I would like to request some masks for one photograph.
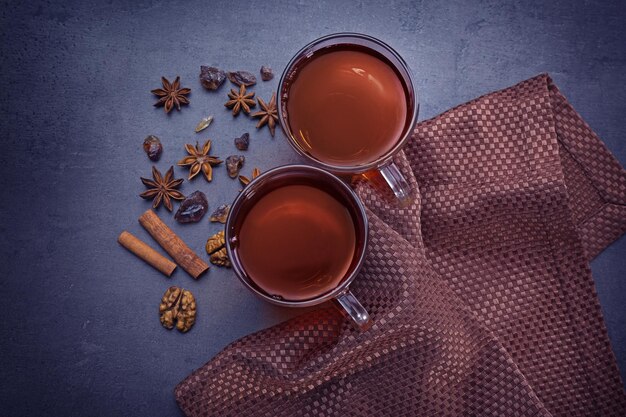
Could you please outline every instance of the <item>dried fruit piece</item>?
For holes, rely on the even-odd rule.
[[[191,89],[187,88],[180,88],[180,77],[176,77],[175,81],[171,84],[165,77],[161,77],[163,88],[151,90],[151,93],[161,98],[153,106],[164,106],[165,113],[169,113],[173,108],[175,104],[178,110],[180,110],[180,106],[189,104],[189,100],[185,96],[191,93]]]
[[[231,155],[226,158],[226,163],[228,174],[231,178],[236,178],[245,161],[245,157],[242,155]]]
[[[256,125],[257,129],[262,127],[267,124],[271,134],[274,138],[275,131],[275,127],[277,123],[278,119],[276,103],[276,95],[277,94],[273,93],[270,102],[266,104],[261,98],[257,99],[262,110],[254,113],[250,116],[254,117],[258,117],[262,119]]]
[[[236,71],[232,72],[229,72],[228,75],[229,80],[234,84],[239,86],[243,85],[247,87],[256,84],[256,77],[251,73],[247,71]]]
[[[224,231],[220,231],[208,239],[206,245],[206,250],[210,257],[210,262],[218,266],[223,266],[229,268],[231,267],[231,263],[228,257],[227,251],[225,247],[225,240]]]
[[[201,66],[201,71],[199,76],[201,84],[208,90],[215,90],[219,88],[224,82],[226,78],[226,72],[216,67],[208,66]]]
[[[258,168],[255,167],[252,172],[251,178],[250,180],[247,176],[239,175],[239,180],[241,184],[245,187],[246,186],[253,180],[259,176],[261,172]]]
[[[260,71],[261,77],[263,81],[268,81],[274,78],[274,75],[272,70],[271,67],[267,66],[261,66]]]
[[[155,162],[159,160],[162,152],[163,147],[159,138],[153,135],[148,135],[150,136],[146,137],[143,143],[143,148],[150,160],[155,161]]]
[[[196,305],[195,298],[190,291],[173,286],[166,290],[163,296],[159,307],[160,319],[163,326],[168,329],[172,329],[175,325],[178,330],[184,333],[191,329],[195,322],[196,312]]]
[[[208,210],[208,200],[205,194],[200,191],[195,191],[195,192],[186,197],[181,203],[174,217],[180,223],[198,222]]]
[[[228,94],[229,100],[223,105],[228,108],[232,108],[232,112],[233,116],[237,116],[242,108],[245,113],[250,113],[250,108],[256,106],[256,101],[255,103],[254,98],[255,92],[247,93],[246,88],[242,83],[238,92],[232,88]]]
[[[230,210],[230,205],[221,205],[211,214],[210,219],[211,222],[219,222],[223,224],[225,224]]]
[[[152,169],[153,181],[142,177],[140,178],[143,184],[150,188],[148,190],[140,194],[140,197],[147,199],[153,198],[152,207],[156,209],[160,206],[161,201],[169,211],[172,212],[172,206],[171,199],[183,200],[184,196],[180,191],[176,190],[182,183],[184,179],[174,179],[173,170],[173,166],[171,166],[163,177],[159,170],[153,166]]]
[[[238,150],[243,151],[247,150],[249,145],[249,139],[250,135],[246,132],[240,137],[234,139],[234,141],[235,145]]]
[[[196,134],[197,133],[205,129],[210,125],[213,120],[214,119],[212,115],[211,115],[201,119],[201,120],[197,125],[195,129]]]
[[[211,146],[211,140],[208,138],[201,150],[197,141],[195,148],[192,144],[186,144],[185,148],[189,155],[181,160],[176,164],[179,166],[190,166],[190,170],[188,178],[190,180],[196,176],[201,170],[204,174],[207,181],[210,182],[212,179],[212,166],[216,166],[222,163],[223,161],[216,157],[210,156],[209,154]]]

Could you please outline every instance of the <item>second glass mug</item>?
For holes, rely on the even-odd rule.
[[[355,327],[361,330],[367,330],[372,324],[369,314],[348,288],[358,274],[364,262],[367,250],[368,234],[368,220],[365,208],[355,192],[342,180],[325,170],[307,165],[284,165],[270,170],[255,179],[246,186],[233,202],[225,227],[226,249],[236,275],[247,288],[266,301],[285,307],[306,307],[318,305],[327,301],[333,300],[335,304],[352,322]],[[277,189],[291,185],[306,185],[322,189],[343,206],[350,217],[355,234],[354,248],[351,256],[350,265],[334,288],[322,291],[306,299],[292,300],[270,294],[258,284],[257,279],[246,267],[241,253],[243,239],[241,235],[242,226],[249,214],[264,196]],[[295,212],[293,207],[285,211]]]
[[[419,108],[419,102],[411,72],[406,63],[396,51],[383,42],[371,36],[355,33],[338,33],[325,36],[313,41],[300,50],[289,62],[280,79],[278,93],[279,100],[278,107],[278,116],[281,126],[293,148],[301,155],[317,166],[338,175],[355,175],[378,171],[391,190],[402,207],[410,203],[411,195],[410,187],[401,172],[392,160],[393,156],[400,151],[409,138],[416,122]],[[393,146],[384,153],[367,162],[351,165],[344,165],[321,160],[311,155],[300,142],[292,131],[290,126],[287,105],[289,98],[289,88],[298,75],[299,70],[305,66],[318,53],[342,46],[355,47],[383,58],[394,71],[396,75],[403,85],[405,97],[398,97],[398,100],[406,100],[406,118],[402,133]]]

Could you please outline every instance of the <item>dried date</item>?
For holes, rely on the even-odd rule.
[[[230,205],[221,205],[211,214],[210,219],[211,222],[219,222],[223,224],[225,224],[230,210]]]
[[[261,66],[260,70],[261,78],[264,81],[269,81],[273,79],[274,77],[273,71],[272,71],[271,67],[267,66]]]
[[[246,158],[242,155],[231,155],[226,158],[226,163],[228,174],[231,178],[235,178],[238,176],[239,172],[243,166]]]
[[[147,155],[149,159],[155,162],[159,160],[163,149],[161,142],[159,138],[153,135],[148,135],[150,136],[146,137],[143,143],[143,148]]]
[[[249,142],[250,134],[246,132],[240,137],[234,139],[234,143],[236,147],[238,150],[243,151],[247,150],[249,146]]]
[[[186,197],[181,203],[174,217],[180,223],[199,222],[208,210],[208,200],[205,194],[200,191],[195,191],[195,192]]]
[[[201,66],[201,70],[199,78],[201,83],[206,89],[211,90],[217,90],[224,82],[226,78],[226,72],[216,67],[208,66]]]
[[[234,84],[238,86],[244,85],[244,86],[248,87],[256,84],[256,77],[251,73],[247,71],[235,71],[228,73],[228,79]]]

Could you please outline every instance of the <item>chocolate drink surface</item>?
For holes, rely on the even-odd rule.
[[[289,87],[286,107],[290,129],[302,149],[313,157],[328,164],[344,166],[355,166],[370,163],[391,150],[404,133],[407,121],[407,97],[405,87],[391,65],[382,57],[350,45],[341,45],[326,51],[319,51],[301,65]]]
[[[254,283],[269,295],[281,297],[286,300],[298,301],[314,298],[337,287],[348,271],[355,253],[356,235],[354,226],[349,210],[332,196],[318,188],[307,185],[287,185],[273,190],[261,197],[245,216],[239,231],[239,245],[238,252],[243,268]]]

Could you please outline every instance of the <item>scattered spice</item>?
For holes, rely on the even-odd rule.
[[[270,102],[266,104],[263,100],[264,99],[258,98],[259,104],[262,110],[254,113],[250,116],[254,117],[261,118],[255,127],[260,128],[267,124],[271,134],[273,138],[275,134],[275,127],[277,123],[278,119],[277,109],[276,104],[276,94],[273,92]]]
[[[208,200],[205,194],[200,191],[195,191],[195,192],[186,197],[181,203],[174,217],[179,223],[188,223],[200,221],[208,209]]]
[[[209,270],[209,265],[204,262],[192,249],[162,221],[154,211],[150,209],[143,213],[139,218],[139,223],[180,266],[190,275],[195,279],[197,279]]]
[[[171,330],[175,325],[178,330],[184,333],[190,330],[195,323],[196,311],[196,305],[195,298],[189,290],[182,289],[176,286],[172,286],[166,290],[163,296],[159,307],[160,321],[164,327]]]
[[[163,149],[161,142],[159,138],[153,135],[148,135],[150,136],[146,137],[143,143],[143,148],[147,155],[149,159],[155,162],[159,160]]]
[[[214,118],[212,115],[211,115],[204,118],[202,118],[195,128],[195,132],[197,133],[207,128],[212,122]]]
[[[205,177],[209,183],[212,179],[212,166],[216,166],[222,163],[223,161],[216,157],[210,156],[209,154],[211,146],[211,140],[208,138],[201,150],[197,141],[195,146],[186,143],[185,148],[189,155],[178,162],[177,165],[182,166],[190,166],[190,170],[188,178],[190,180],[193,178],[202,170]]]
[[[239,180],[240,182],[244,187],[248,185],[251,181],[252,180],[256,179],[261,173],[260,169],[255,167],[252,171],[251,179],[245,176],[241,175],[239,175]]]
[[[247,93],[245,85],[242,84],[238,92],[232,88],[228,94],[229,100],[223,105],[228,108],[232,108],[232,112],[233,116],[237,116],[242,108],[245,113],[250,113],[250,108],[256,106],[254,99],[255,92]]]
[[[199,76],[202,86],[209,90],[217,90],[224,82],[226,78],[226,72],[216,67],[208,66],[200,66],[201,70]]]
[[[226,165],[229,177],[232,178],[236,178],[238,175],[240,170],[245,162],[245,157],[242,155],[231,155],[226,158]]]
[[[221,205],[211,214],[210,219],[211,222],[219,222],[223,224],[225,224],[230,210],[230,205]]]
[[[246,132],[240,137],[234,139],[234,143],[236,148],[241,151],[243,151],[248,150],[250,134]]]
[[[151,90],[151,93],[161,98],[153,106],[164,106],[165,113],[169,113],[173,108],[175,104],[178,111],[180,110],[180,106],[189,104],[189,100],[185,96],[191,93],[191,89],[187,88],[180,88],[180,77],[176,77],[175,81],[171,84],[165,77],[161,77],[163,88]]]
[[[247,71],[235,71],[233,72],[229,72],[228,75],[229,80],[234,84],[239,86],[243,85],[247,87],[251,86],[256,84],[256,77],[251,73]]]
[[[176,264],[130,233],[126,231],[122,231],[118,238],[118,242],[124,247],[141,259],[168,277],[172,275],[177,266]]]
[[[210,262],[215,265],[230,268],[231,265],[225,245],[225,236],[223,230],[208,238],[205,249],[210,256]]]
[[[184,195],[180,191],[176,190],[182,183],[184,179],[173,179],[173,166],[171,166],[163,177],[161,173],[157,168],[153,166],[152,171],[153,181],[142,177],[140,178],[143,184],[150,188],[139,195],[145,199],[153,199],[152,207],[156,209],[162,202],[169,211],[172,212],[172,204],[171,199],[180,200],[184,199]]]
[[[273,71],[272,71],[271,67],[267,66],[261,66],[260,70],[261,78],[264,81],[269,81],[273,79],[274,77]]]

